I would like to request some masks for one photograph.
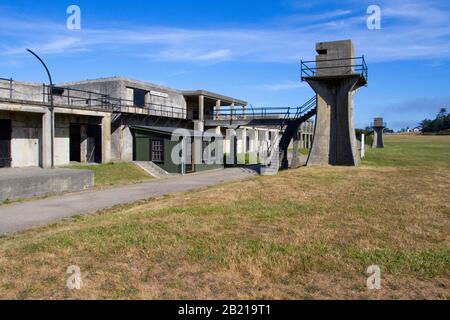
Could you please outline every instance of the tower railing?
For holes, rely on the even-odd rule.
[[[343,70],[344,73],[346,69],[351,70],[351,74],[358,74],[368,80],[368,68],[365,60],[364,55],[359,57],[345,58],[327,59],[313,60],[307,61],[301,60],[301,80],[305,82],[305,78],[312,77],[316,77],[320,71],[320,70],[339,71]],[[332,62],[332,65],[317,66],[317,62],[322,63]]]

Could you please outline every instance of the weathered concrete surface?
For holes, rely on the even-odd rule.
[[[150,198],[172,193],[188,191],[213,185],[223,182],[240,180],[249,178],[257,174],[254,170],[239,168],[230,168],[221,170],[207,171],[197,174],[183,176],[150,182],[131,185],[98,191],[86,191],[38,200],[20,203],[16,203],[0,206],[0,234],[12,233],[22,230],[55,222],[64,218],[83,213],[91,213],[101,209],[112,207],[112,206]]]
[[[27,198],[63,192],[70,192],[84,190],[93,186],[94,182],[94,177],[93,172],[88,170],[56,169],[24,168],[19,169],[0,169],[0,200],[23,198]]]
[[[316,93],[317,97],[317,112],[314,137],[307,165],[357,165],[359,157],[354,126],[354,93],[364,82],[362,76],[354,71],[352,66],[354,62],[350,59],[354,57],[354,49],[350,40],[329,42],[321,42],[316,45],[317,54],[316,59],[317,75],[304,78]]]
[[[316,125],[312,148],[308,161],[308,165],[355,165],[359,162],[359,157],[356,140],[353,116],[354,109],[353,102],[353,91],[358,87],[359,75],[356,75],[337,80],[329,81],[310,79],[306,80],[317,94],[317,110]]]
[[[373,127],[374,133],[374,137],[372,147],[375,148],[384,148],[383,129],[384,131],[385,125],[383,121],[383,118],[379,117],[376,118],[374,118]]]
[[[374,128],[374,135],[372,147],[375,148],[384,148],[383,129],[385,128],[375,127]]]

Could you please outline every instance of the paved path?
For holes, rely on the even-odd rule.
[[[242,180],[255,175],[254,171],[242,168],[228,168],[230,169],[218,170],[160,180],[97,191],[86,191],[68,194],[61,196],[0,206],[0,234],[5,234],[52,223],[67,217],[82,213],[91,213],[98,210],[111,207],[115,205],[128,203],[139,200],[146,199],[172,193],[187,191],[217,184],[222,182]]]

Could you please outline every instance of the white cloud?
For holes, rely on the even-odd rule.
[[[274,92],[285,91],[293,90],[305,87],[307,87],[304,82],[299,81],[301,80],[295,81],[290,80],[286,80],[281,82],[272,84],[265,84],[258,87],[261,88],[261,89]]]
[[[229,59],[232,55],[232,51],[228,49],[220,49],[218,50],[207,51],[183,50],[169,50],[157,52],[156,54],[152,54],[144,55],[150,58],[165,61],[212,61],[216,62],[225,60]]]

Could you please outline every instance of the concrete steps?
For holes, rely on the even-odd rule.
[[[169,176],[170,174],[166,171],[161,168],[157,165],[150,161],[134,161],[135,164],[149,174],[156,178],[165,178]]]

